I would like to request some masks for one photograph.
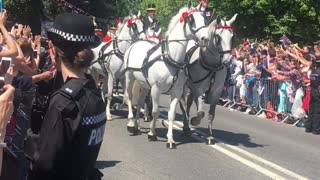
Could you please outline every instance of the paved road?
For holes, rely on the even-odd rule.
[[[108,123],[103,144],[98,158],[97,167],[105,174],[104,179],[128,179],[132,180],[167,179],[259,179],[319,179],[320,175],[320,136],[313,135],[304,133],[303,128],[298,128],[264,119],[260,119],[240,112],[232,112],[227,109],[222,107],[218,107],[216,117],[214,135],[219,141],[214,145],[207,145],[203,142],[206,139],[200,135],[205,135],[207,123],[205,118],[198,127],[194,127],[194,133],[192,137],[185,137],[180,130],[179,121],[173,134],[177,144],[177,149],[173,150],[166,149],[166,130],[159,121],[157,124],[158,142],[148,142],[147,137],[147,128],[150,124],[142,122],[141,125],[143,134],[136,136],[129,136],[126,130],[126,111],[121,111],[115,112],[114,121]],[[161,111],[165,114],[168,101],[168,97],[163,96],[161,104]]]

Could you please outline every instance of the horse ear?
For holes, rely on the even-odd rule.
[[[199,2],[199,4],[196,8],[196,9],[201,11],[201,4]]]
[[[161,32],[161,28],[158,28],[160,29],[156,32],[156,36],[159,36]]]
[[[220,24],[221,23],[221,19],[219,15],[216,20],[216,25]]]
[[[141,13],[141,11],[139,11],[137,17],[140,17]]]
[[[229,26],[232,25],[234,21],[235,21],[238,14],[235,14],[230,20],[225,23]]]
[[[216,25],[217,27],[217,20],[219,17],[218,15],[217,19],[212,21],[209,26],[209,32],[214,32],[215,30]]]
[[[214,18],[215,20],[216,16],[216,15],[214,11],[213,11],[210,18],[209,22],[212,22]]]
[[[192,5],[192,1],[190,0],[189,0],[188,5],[188,9],[191,9]]]

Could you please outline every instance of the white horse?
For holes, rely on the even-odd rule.
[[[110,106],[112,98],[114,81],[120,78],[120,82],[123,88],[125,84],[124,79],[120,77],[121,75],[120,70],[123,65],[123,58],[124,54],[131,45],[137,40],[145,38],[145,34],[143,30],[143,23],[140,18],[140,10],[138,15],[132,15],[129,17],[125,18],[122,27],[118,30],[116,38],[108,43],[103,43],[93,50],[96,59],[92,65],[89,69],[90,73],[94,78],[97,81],[100,73],[104,78],[103,81],[103,92],[107,92],[107,99],[106,114],[107,120],[112,120],[112,116],[110,112]]]
[[[186,134],[190,133],[190,129],[188,123],[190,108],[194,99],[198,107],[197,117],[191,118],[191,125],[199,125],[201,120],[205,114],[203,108],[204,101],[203,98],[203,94],[208,93],[208,103],[210,104],[208,129],[209,131],[208,143],[211,144],[211,140],[213,140],[212,131],[216,105],[222,93],[227,73],[226,67],[230,64],[232,57],[231,51],[234,39],[234,35],[232,25],[238,15],[236,13],[229,21],[221,20],[219,16],[209,26],[210,36],[209,45],[206,47],[195,47],[194,51],[190,54],[189,77],[187,84],[191,91],[190,96],[186,99],[188,100],[187,105],[186,119],[184,121],[184,125],[183,129]]]
[[[153,106],[153,119],[150,126],[150,131],[148,134],[148,138],[151,142],[157,140],[155,129],[156,122],[159,115],[159,98],[161,93],[166,93],[171,95],[170,109],[168,113],[169,124],[167,136],[168,139],[167,144],[167,148],[175,148],[175,142],[173,138],[173,123],[175,116],[176,106],[183,93],[182,89],[186,80],[186,65],[185,61],[186,49],[188,41],[193,38],[197,38],[202,43],[207,42],[209,37],[208,30],[205,26],[204,18],[201,12],[197,9],[191,7],[191,3],[189,0],[188,8],[181,8],[177,15],[172,18],[165,39],[157,47],[146,41],[139,41],[131,46],[126,53],[124,58],[126,67],[125,78],[126,76],[125,96],[127,97],[128,111],[128,117],[129,121],[127,127],[129,132],[135,134],[139,133],[137,121],[139,117],[140,108],[142,107],[145,97],[150,88]],[[138,102],[136,117],[133,117],[131,99],[132,101],[132,95],[131,91],[134,80],[137,80],[141,86],[140,96]]]

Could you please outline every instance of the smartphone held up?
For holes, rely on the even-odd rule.
[[[0,65],[0,76],[4,77],[6,74],[8,70],[11,65],[12,59],[11,57],[2,57]]]

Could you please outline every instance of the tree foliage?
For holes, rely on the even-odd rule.
[[[294,41],[299,42],[311,42],[320,37],[320,20],[319,1],[315,0],[280,0],[282,1],[274,0],[211,0],[210,4],[217,12],[223,16],[231,17],[233,14],[238,13],[238,17],[235,24],[240,37],[257,38],[261,39],[265,38],[278,40],[281,35],[285,34]]]
[[[237,19],[234,25],[236,29],[237,37],[241,39],[246,38],[271,39],[276,40],[285,33],[291,40],[298,42],[311,42],[320,38],[320,5],[319,0],[239,0],[209,0],[209,7],[213,9],[215,13],[223,17],[230,18],[236,13],[238,13]],[[109,19],[128,16],[131,13],[136,15],[140,9],[143,16],[146,16],[146,10],[148,3],[154,3],[157,8],[157,17],[161,24],[164,33],[172,16],[182,7],[187,5],[188,0],[111,0],[65,0],[99,18]],[[22,22],[31,21],[28,18],[35,10],[40,9],[42,15],[42,19],[46,19],[53,20],[56,15],[62,12],[71,10],[56,3],[52,0],[4,0],[4,7],[8,9],[9,18],[15,21]],[[33,7],[31,2],[39,1],[37,9]],[[194,7],[198,1],[192,0]]]

